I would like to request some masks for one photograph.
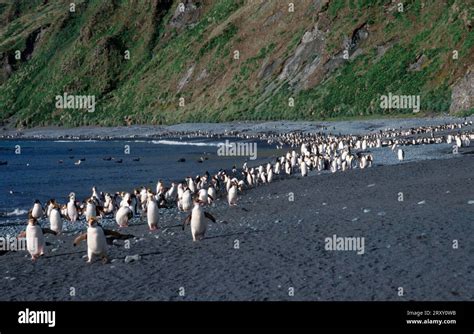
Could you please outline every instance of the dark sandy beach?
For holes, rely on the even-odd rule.
[[[86,243],[73,248],[72,241],[77,234],[47,235],[47,254],[33,264],[24,252],[11,252],[0,256],[0,300],[235,300],[447,300],[473,300],[474,210],[474,172],[474,154],[464,154],[450,159],[430,160],[334,173],[313,174],[306,178],[294,177],[246,191],[236,207],[230,207],[222,200],[208,210],[219,222],[210,224],[206,238],[193,244],[189,227],[183,232],[180,225],[186,214],[163,210],[159,231],[150,233],[145,222],[137,219],[123,231],[135,235],[127,250],[123,240],[109,247],[111,263],[104,265],[98,261],[90,265],[85,263]],[[365,237],[365,253],[359,256],[355,251],[325,251],[325,238],[335,235],[343,237]],[[124,257],[138,254],[142,257],[137,261],[125,264]],[[294,192],[294,202],[289,201],[289,192]],[[453,249],[453,240],[458,240],[459,248]],[[399,297],[399,287],[403,287],[404,295]],[[397,201],[401,191],[404,202]],[[71,296],[71,288],[75,288],[75,296]]]

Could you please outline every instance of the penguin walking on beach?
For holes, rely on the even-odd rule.
[[[86,202],[85,215],[86,221],[89,221],[90,218],[96,218],[97,214],[97,208],[95,203],[92,198],[89,198]]]
[[[228,203],[230,206],[234,206],[237,205],[237,196],[238,188],[236,183],[234,182],[233,182],[228,192]]]
[[[28,224],[26,230],[21,232],[18,237],[21,238],[26,238],[27,249],[31,256],[31,260],[34,261],[41,256],[44,255],[45,246],[45,242],[44,233],[50,233],[56,235],[57,233],[47,228],[42,228],[37,225],[37,219],[33,217],[29,217]]]
[[[62,232],[63,227],[63,223],[61,215],[59,206],[56,204],[51,210],[49,215],[50,229],[58,234]]]
[[[43,208],[39,200],[35,200],[34,203],[33,208],[32,208],[30,213],[32,217],[36,219],[40,219],[43,215],[44,213]]]
[[[79,217],[78,207],[77,206],[75,200],[75,194],[73,193],[72,192],[69,196],[69,201],[67,205],[67,215],[70,221],[74,223],[75,222],[76,222]]]
[[[158,228],[159,210],[158,205],[153,194],[149,192],[148,196],[147,203],[146,209],[147,207],[147,220],[150,231],[154,231]]]
[[[100,256],[104,264],[108,262],[107,251],[107,241],[106,236],[110,236],[112,240],[113,239],[127,239],[133,236],[123,234],[110,230],[103,229],[98,223],[95,218],[90,218],[88,221],[88,225],[87,232],[82,234],[75,239],[72,246],[77,246],[82,240],[87,240],[87,253],[88,259],[87,263],[91,263],[94,256]]]
[[[188,189],[187,189],[183,192],[180,203],[181,205],[181,209],[186,212],[192,209],[192,195],[190,190]]]
[[[194,242],[203,239],[207,228],[207,223],[205,218],[209,219],[214,222],[217,220],[209,213],[204,211],[201,204],[203,204],[198,200],[194,201],[194,206],[190,215],[184,220],[182,229],[184,230],[186,225],[189,224],[191,225],[191,231]]]
[[[398,157],[399,162],[400,161],[403,161],[404,159],[405,154],[404,153],[403,149],[399,148],[397,153]]]
[[[120,228],[124,227],[128,227],[129,220],[133,217],[133,212],[129,205],[122,205],[116,213],[116,221]]]

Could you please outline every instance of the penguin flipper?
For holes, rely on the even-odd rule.
[[[214,198],[210,195],[208,195],[209,198],[213,201],[214,201]]]
[[[73,245],[74,246],[75,246],[82,241],[87,239],[87,233],[83,233],[83,234],[79,236],[74,240]]]
[[[183,222],[182,230],[184,230],[186,225],[190,223],[191,220],[191,216],[193,215],[189,214]]]
[[[57,232],[54,231],[48,228],[42,228],[43,235],[44,234],[48,234],[48,233],[50,234],[57,235]]]
[[[205,212],[204,213],[205,217],[211,220],[211,221],[215,223],[216,221],[215,217],[210,214],[211,213]]]

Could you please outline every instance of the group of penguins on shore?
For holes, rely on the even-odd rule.
[[[305,178],[311,170],[336,172],[357,168],[363,169],[373,166],[373,155],[368,152],[369,148],[389,146],[394,150],[398,147],[397,155],[399,160],[405,159],[402,145],[432,144],[445,142],[450,143],[454,142],[459,147],[470,145],[470,140],[474,140],[474,133],[470,132],[436,136],[432,135],[437,131],[460,129],[473,123],[450,124],[406,130],[389,130],[367,135],[334,135],[291,133],[259,137],[271,143],[291,146],[292,150],[270,162],[252,168],[245,162],[240,171],[234,166],[230,172],[221,169],[214,176],[207,172],[194,178],[190,177],[179,183],[173,182],[168,188],[161,179],[157,184],[154,192],[151,188],[142,187],[130,192],[123,192],[112,194],[99,192],[96,187],[92,187],[92,194],[82,202],[78,201],[74,193],[70,193],[68,203],[61,205],[53,199],[49,200],[44,208],[37,199],[29,213],[28,224],[25,231],[20,233],[20,237],[26,238],[28,250],[33,261],[44,254],[45,246],[44,233],[60,234],[63,229],[63,219],[76,223],[84,216],[88,226],[87,231],[74,239],[74,246],[87,239],[87,255],[89,264],[95,255],[107,262],[107,244],[114,239],[127,239],[134,236],[103,228],[97,219],[112,215],[120,228],[127,227],[132,217],[139,215],[142,219],[146,218],[150,231],[158,230],[159,208],[169,208],[175,205],[181,211],[190,213],[184,221],[182,228],[190,224],[193,241],[203,240],[207,227],[206,218],[214,222],[217,220],[209,213],[204,211],[204,207],[211,205],[220,197],[226,197],[230,206],[237,206],[238,194],[247,189],[271,182],[275,179],[298,174]],[[37,221],[47,216],[50,228],[41,228]],[[430,132],[429,136],[408,139],[408,137]],[[299,147],[299,153],[293,148]]]

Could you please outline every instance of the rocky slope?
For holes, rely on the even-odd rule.
[[[158,0],[148,1],[118,0],[103,1],[95,0],[40,0],[22,1],[0,0],[0,120],[5,126],[26,127],[52,125],[76,126],[82,125],[167,124],[181,122],[251,120],[317,120],[402,114],[413,115],[412,109],[382,109],[380,105],[381,94],[419,95],[422,113],[472,113],[474,105],[474,63],[473,0],[421,1],[359,0],[355,1],[335,0],[262,1],[258,0]],[[94,95],[96,100],[95,112],[57,108],[55,97],[64,93],[75,95]]]

